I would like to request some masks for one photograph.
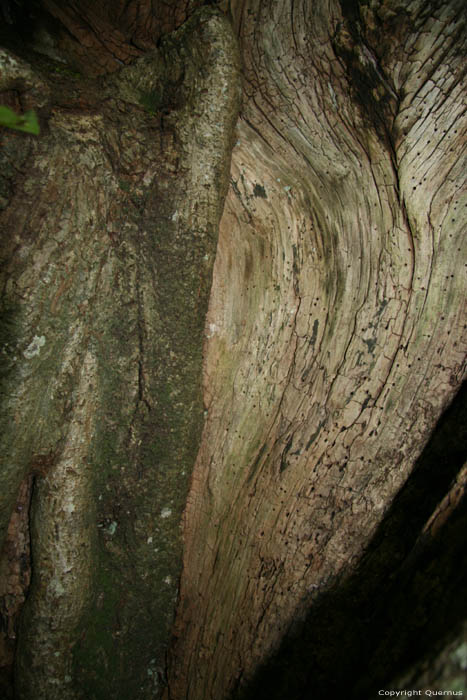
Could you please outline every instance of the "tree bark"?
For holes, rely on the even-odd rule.
[[[4,667],[15,657],[15,698],[65,699],[152,698],[203,700],[244,697],[301,698],[349,687],[334,678],[354,674],[349,697],[367,697],[384,676],[379,666],[389,649],[356,614],[367,614],[390,627],[384,607],[400,603],[399,583],[408,600],[417,600],[414,572],[428,582],[433,561],[444,561],[436,590],[419,593],[430,612],[449,581],[457,592],[463,579],[452,563],[461,550],[466,473],[457,442],[442,462],[447,437],[464,409],[458,409],[433,448],[427,443],[465,378],[465,78],[463,2],[372,2],[231,0],[230,15],[199,2],[152,3],[44,2],[52,37],[43,54],[3,49],[0,88],[4,105],[38,109],[43,130],[39,138],[4,132],[1,158],[3,358],[0,525],[5,536],[0,582],[7,633],[1,649]],[[392,674],[411,641],[412,627],[392,655]],[[337,675],[333,670],[341,638],[345,662]],[[351,648],[366,638],[364,653],[359,658]],[[361,666],[373,657],[372,674]]]
[[[465,26],[461,4],[378,3],[294,2],[267,5],[254,0],[231,4],[244,62],[244,100],[231,166],[231,184],[223,216],[210,305],[205,371],[208,416],[185,515],[184,571],[170,678],[170,699],[204,700],[231,697],[277,649],[286,632],[309,613],[327,591],[354,572],[391,503],[408,478],[441,413],[452,400],[465,374],[465,110],[463,105]]]
[[[2,89],[19,91],[24,104],[30,91],[47,94],[47,104],[42,107],[42,132],[39,139],[5,132],[2,175],[10,174],[2,213],[3,307],[9,315],[2,402],[1,527],[5,533],[21,485],[33,475],[31,514],[32,580],[22,617],[16,656],[15,691],[20,698],[63,698],[153,697],[163,680],[166,647],[177,594],[181,548],[179,524],[203,423],[201,376],[203,333],[220,217],[226,190],[232,135],[239,105],[238,54],[231,26],[223,15],[208,8],[199,11],[161,46],[112,77],[97,81],[47,76],[48,63],[38,64],[36,76],[26,63],[9,52],[3,52]],[[4,593],[12,595],[12,570],[18,561],[7,562]]]

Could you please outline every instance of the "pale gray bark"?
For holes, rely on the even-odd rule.
[[[209,412],[185,517],[185,564],[170,698],[180,700],[188,682],[190,700],[218,700],[249,679],[277,648],[285,633],[342,576],[350,576],[399,489],[406,481],[435,424],[465,378],[465,304],[466,214],[465,21],[461,3],[372,3],[345,15],[338,2],[263,3],[250,0],[232,4],[244,60],[244,107],[237,128],[230,187],[222,223],[209,312],[204,384]]]

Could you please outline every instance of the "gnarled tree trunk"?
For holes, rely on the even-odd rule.
[[[452,625],[460,609],[444,601],[445,584],[458,593],[464,574],[454,564],[463,544],[461,508],[466,478],[458,445],[448,437],[465,409],[454,403],[438,436],[426,445],[465,377],[465,27],[462,3],[295,1],[232,0],[229,8],[199,8],[202,2],[177,2],[152,8],[152,2],[73,2],[66,5],[44,0],[41,15],[49,39],[21,45],[5,43],[0,81],[4,105],[37,108],[43,129],[39,138],[4,132],[2,158],[2,291],[4,358],[1,423],[3,432],[0,517],[5,539],[0,575],[5,625],[2,664],[7,668],[15,655],[15,690],[17,698],[155,698],[164,691],[170,700],[219,700],[232,697],[319,697],[332,690],[366,698],[387,674],[402,677],[401,659],[428,615]],[[421,625],[408,624],[405,635],[385,610],[397,606],[406,617],[417,603]],[[389,642],[378,637],[377,627],[387,629]],[[431,589],[435,562],[442,570]],[[184,549],[175,627],[173,622]],[[243,103],[238,120],[241,72]]]
[[[460,2],[428,8],[417,3],[346,4],[318,2],[262,3],[252,0],[232,7],[244,63],[244,102],[232,159],[231,184],[222,222],[209,315],[205,383],[209,411],[185,517],[185,554],[171,697],[202,700],[224,698],[274,652],[292,624],[306,615],[338,578],[351,576],[393,499],[408,478],[439,417],[456,393],[465,371],[465,107],[463,101],[465,57],[460,49],[464,20]]]

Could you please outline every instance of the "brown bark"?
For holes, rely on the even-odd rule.
[[[67,3],[45,0],[43,6],[53,17],[60,21],[62,28],[56,40],[58,48],[73,59],[80,70],[89,75],[98,75],[119,70],[121,63],[129,63],[136,57],[142,55],[145,51],[154,49],[161,37],[172,32],[182,25],[193,12],[204,4],[202,0],[177,0],[173,2],[152,2],[145,0],[130,3],[120,0],[111,3],[104,0],[76,0]]]
[[[23,480],[33,478],[30,529],[32,556],[31,587],[24,580],[22,594],[28,598],[22,612],[15,657],[15,693],[17,698],[99,698],[154,697],[163,682],[166,646],[173,617],[181,561],[180,520],[203,423],[201,380],[203,334],[220,218],[227,186],[229,160],[239,100],[238,54],[230,23],[215,9],[202,8],[161,46],[113,75],[99,80],[80,77],[63,65],[23,52],[33,66],[10,51],[3,51],[0,90],[6,98],[14,90],[21,105],[38,109],[42,129],[39,139],[5,130],[2,136],[2,311],[8,312],[4,335],[1,422],[0,523],[3,540],[9,526],[18,541],[13,553],[9,536],[0,587],[7,601],[21,557],[28,559],[28,539],[15,524]],[[15,632],[17,605],[3,610]]]
[[[97,700],[160,697],[181,567],[180,520],[183,512],[183,569],[165,694],[171,700],[322,696],[332,689],[362,698],[384,677],[380,659],[390,659],[394,670],[435,606],[437,619],[453,621],[457,610],[442,586],[461,591],[462,575],[454,565],[462,547],[465,476],[457,444],[442,458],[454,418],[434,446],[426,444],[465,376],[465,109],[463,104],[465,31],[462,3],[372,2],[231,0],[233,31],[224,14],[199,2],[44,2],[48,41],[18,44],[21,59],[10,49],[2,53],[1,99],[17,109],[37,108],[43,129],[40,139],[4,132],[1,170],[3,331],[5,340],[1,426],[3,430],[0,517],[6,540],[0,578],[7,632],[2,650],[4,664],[16,653],[15,693],[21,700],[33,697]],[[408,613],[417,605],[423,622],[401,634],[385,606]],[[243,64],[243,107],[236,127],[239,64],[237,41]],[[365,621],[368,600],[380,629],[392,630],[382,640]],[[32,489],[31,520],[20,517]],[[27,594],[16,650],[17,617]],[[31,589],[29,585],[29,535],[33,552]],[[222,215],[232,145],[230,186]],[[430,589],[435,562],[443,569]]]

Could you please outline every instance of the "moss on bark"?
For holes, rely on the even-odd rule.
[[[16,690],[19,698],[154,698],[163,687],[165,652],[174,612],[181,565],[180,521],[203,425],[201,378],[204,328],[219,221],[226,191],[233,132],[239,106],[239,65],[236,41],[227,18],[211,7],[200,10],[157,50],[108,79],[74,84],[70,102],[64,105],[55,84],[51,89],[48,123],[25,159],[26,178],[18,184],[2,216],[10,237],[4,244],[4,307],[15,308],[13,367],[5,382],[2,422],[4,426],[2,488],[3,528],[7,525],[19,484],[35,462],[48,459],[48,471],[36,478],[32,507],[32,582],[21,625],[16,667]],[[158,92],[150,106],[141,103],[141,96]]]

